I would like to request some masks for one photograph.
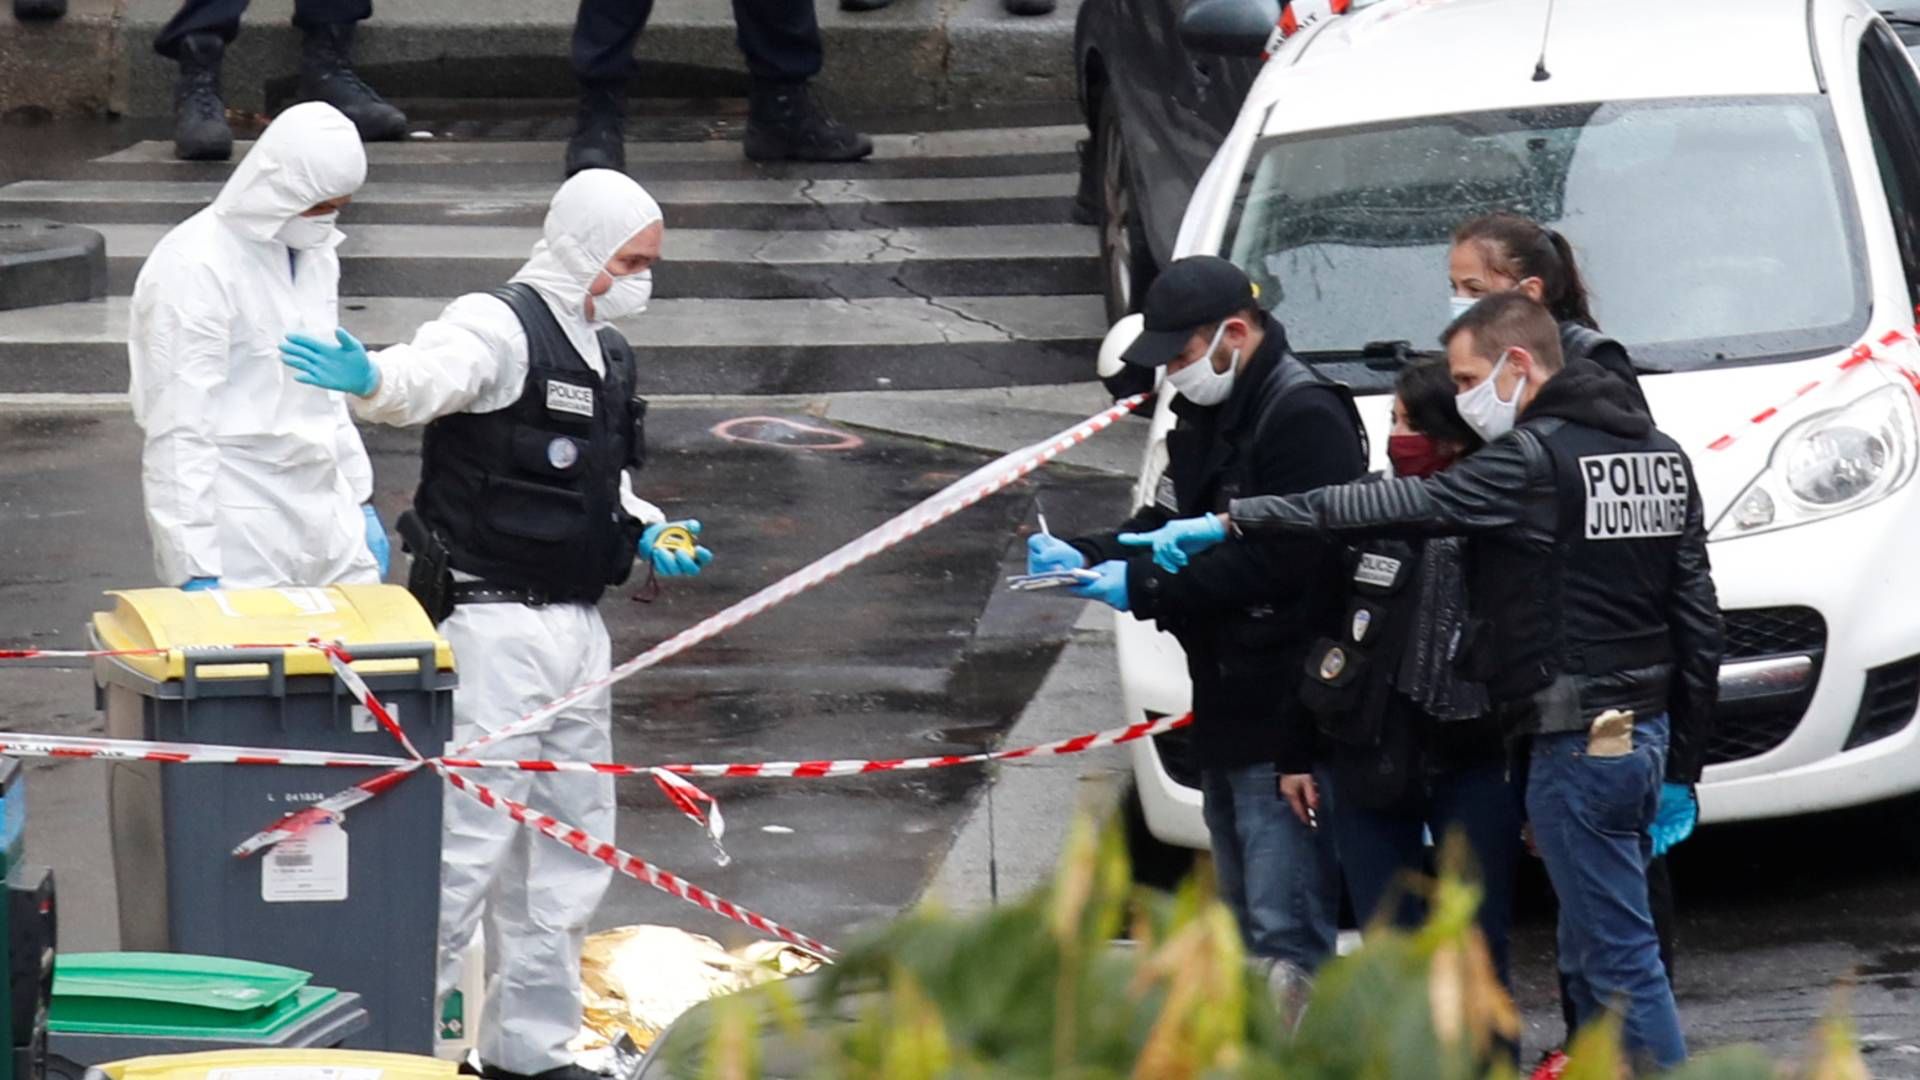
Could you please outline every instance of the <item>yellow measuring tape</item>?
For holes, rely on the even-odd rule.
[[[664,550],[681,552],[689,556],[696,556],[697,546],[694,535],[685,527],[674,525],[664,529],[657,535],[653,547]]]

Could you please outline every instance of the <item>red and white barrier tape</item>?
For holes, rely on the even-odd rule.
[[[815,939],[785,927],[764,916],[712,894],[607,842],[565,823],[498,794],[446,767],[438,770],[449,783],[478,802],[621,873],[717,915],[745,925],[831,959],[837,952]]]
[[[454,756],[465,757],[491,743],[530,732],[574,703],[705,642],[887,550],[1019,480],[1115,423],[1147,397],[1136,394],[1052,437],[1010,453],[990,462],[897,516],[821,558],[612,669],[608,675],[576,687],[510,725],[454,751]],[[294,833],[285,831],[296,815],[290,815],[240,844],[235,853],[259,851]],[[341,813],[365,801],[362,793],[350,788],[314,806]]]
[[[314,646],[322,650],[336,676],[360,705],[367,710],[380,726],[404,748],[410,758],[416,761],[422,760],[423,756],[384,705],[371,691],[359,674],[350,667],[353,657],[338,643],[323,643],[315,641]]]
[[[439,763],[452,768],[595,773],[619,776],[666,773],[706,778],[817,779],[962,766],[1033,757],[1066,755],[1119,745],[1182,728],[1191,723],[1191,713],[1176,717],[1166,717],[1043,744],[978,753],[902,759],[837,759],[794,762],[641,765],[589,762],[565,762],[441,757]]]
[[[408,764],[404,759],[387,756],[332,752],[267,749],[215,744],[176,743],[89,737],[0,733],[0,756],[145,761],[173,764],[212,764],[266,766],[293,766],[343,768],[392,768]]]
[[[333,815],[342,815],[404,781],[429,762],[423,761],[409,761],[388,772],[377,775],[282,818],[272,826],[237,845],[231,852],[232,857],[245,858],[285,840],[299,835],[307,829],[326,820]]]
[[[1817,390],[1837,384],[1847,373],[1874,362],[1892,368],[1920,393],[1920,374],[1913,368],[1875,350],[1873,345],[1863,342],[1854,347],[1829,375],[1814,379],[1797,387],[1786,397],[1749,417],[1741,430],[1725,433],[1707,444],[1708,451],[1722,451],[1735,444],[1749,431],[1774,419]],[[1877,343],[1883,350],[1906,344],[1915,344],[1920,328],[1913,331],[1895,330],[1882,336]]]

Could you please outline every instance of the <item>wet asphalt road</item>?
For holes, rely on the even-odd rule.
[[[1109,516],[1126,497],[1119,480],[1057,471],[985,501],[913,542],[616,689],[615,746],[621,760],[637,762],[915,756],[992,747],[1044,676],[1076,614],[1076,605],[1051,598],[1015,597],[994,586],[1021,552],[1035,490],[1049,487],[1048,512],[1060,528]],[[613,591],[602,603],[619,659],[633,654],[840,545],[978,466],[987,456],[864,431],[853,449],[832,451],[725,441],[710,430],[722,421],[764,410],[663,407],[650,415],[651,460],[638,489],[673,514],[699,516],[718,559],[701,579],[669,586],[651,604],[633,601],[634,585]],[[663,802],[648,780],[623,781],[619,839],[633,851],[721,895],[832,942],[914,900],[984,775],[973,769],[861,780],[710,783],[728,819],[731,868],[716,868],[704,837]],[[153,583],[138,486],[139,432],[123,412],[46,415],[0,413],[0,643],[81,648],[86,620],[108,588]],[[31,776],[32,857],[54,864],[62,881],[63,946],[85,949],[114,945],[101,765],[36,765]],[[100,732],[86,674],[11,668],[0,675],[0,721],[7,729],[65,733]],[[599,926],[665,921],[731,940],[752,934],[632,881],[619,880],[600,909]],[[382,517],[390,523],[410,497],[417,474],[417,433],[369,428]]]

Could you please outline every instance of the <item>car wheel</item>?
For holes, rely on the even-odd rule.
[[[1132,181],[1130,164],[1115,105],[1108,99],[1100,104],[1095,150],[1100,176],[1100,251],[1103,267],[1104,297],[1109,324],[1136,311],[1157,271],[1139,214]]]
[[[1188,848],[1168,844],[1153,835],[1147,824],[1137,791],[1130,786],[1124,795],[1120,810],[1134,882],[1163,891],[1173,891],[1194,870],[1198,853]]]
[[[1100,254],[1103,270],[1103,292],[1109,324],[1137,310],[1157,271],[1138,211],[1116,105],[1103,99],[1098,109],[1095,150],[1100,192]],[[1118,374],[1101,378],[1104,386],[1115,400],[1154,390],[1153,371],[1129,366]],[[1151,400],[1135,411],[1148,414]]]

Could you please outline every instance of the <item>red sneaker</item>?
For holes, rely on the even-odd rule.
[[[1544,1055],[1530,1076],[1530,1080],[1560,1080],[1570,1062],[1564,1050],[1556,1049]]]

